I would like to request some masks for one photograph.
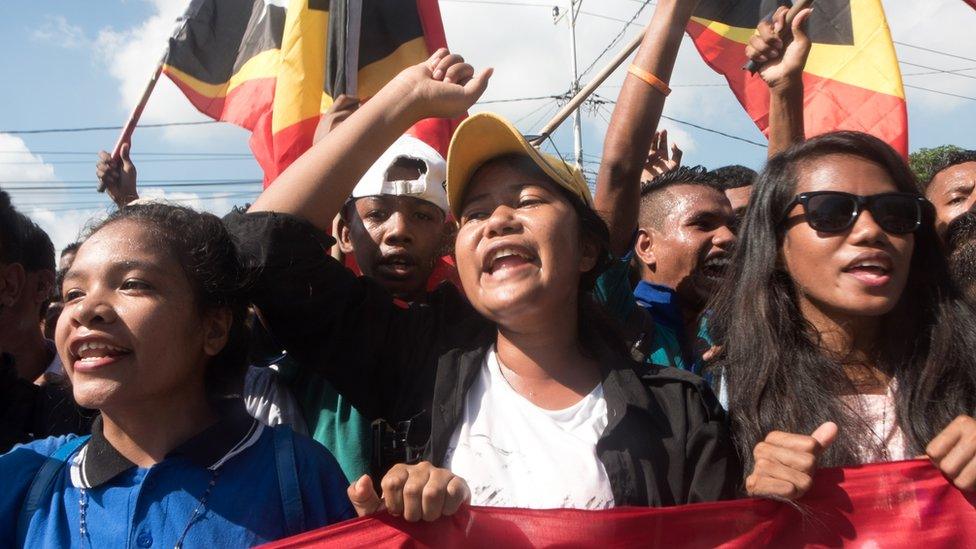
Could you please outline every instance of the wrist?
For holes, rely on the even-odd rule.
[[[798,93],[802,94],[803,88],[802,75],[788,75],[768,83],[769,90],[772,95],[787,96]]]

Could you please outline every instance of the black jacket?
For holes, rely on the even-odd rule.
[[[429,303],[404,309],[394,304],[391,295],[372,279],[355,276],[326,253],[333,239],[302,220],[284,214],[234,212],[224,219],[238,243],[243,261],[252,273],[252,300],[261,310],[276,337],[301,364],[317,365],[341,394],[370,419],[383,418],[392,423],[418,418],[429,419],[429,434],[423,444],[422,458],[443,467],[449,439],[462,420],[465,394],[474,381],[496,336],[495,326],[477,313],[452,285],[443,284],[429,295]],[[603,387],[610,420],[596,448],[608,474],[616,505],[673,505],[735,497],[742,469],[730,439],[726,415],[703,380],[684,371],[643,366],[626,357],[607,352],[598,357],[604,367]]]

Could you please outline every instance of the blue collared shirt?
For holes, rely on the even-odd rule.
[[[288,536],[275,466],[273,433],[271,429],[244,415],[242,411],[217,423],[175,450],[162,461],[149,468],[137,467],[113,449],[102,434],[101,421],[97,421],[90,441],[73,455],[54,483],[52,494],[31,519],[25,545],[32,547],[173,547],[186,531],[182,544],[187,547],[249,547]],[[323,448],[307,437],[294,435],[295,457],[307,529],[314,529],[355,516],[346,494],[347,482],[334,458]],[[76,435],[39,440],[16,448],[0,457],[0,547],[15,546],[17,521],[30,484],[45,458]],[[210,482],[215,479],[202,516],[186,529]],[[80,511],[83,488],[87,495],[86,515],[87,536],[82,539]]]

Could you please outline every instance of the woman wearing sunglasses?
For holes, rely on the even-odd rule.
[[[772,158],[757,183],[735,257],[730,282],[717,297],[715,323],[725,347],[717,365],[727,374],[734,436],[747,471],[746,487],[749,494],[799,498],[810,488],[814,468],[928,456],[958,487],[972,491],[976,483],[976,423],[971,416],[976,405],[976,319],[948,280],[946,264],[931,226],[930,205],[917,193],[913,176],[899,155],[878,139],[862,133],[838,132],[805,141]]]

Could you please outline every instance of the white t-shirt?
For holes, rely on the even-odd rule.
[[[478,378],[466,394],[462,424],[454,433],[449,444],[446,462],[450,470],[467,481],[472,493],[472,505],[545,509],[554,508],[603,509],[614,507],[614,498],[606,471],[596,452],[596,445],[608,422],[607,408],[601,384],[577,403],[563,410],[550,411],[536,406],[516,392],[503,376],[496,352],[493,348],[487,355]]]

